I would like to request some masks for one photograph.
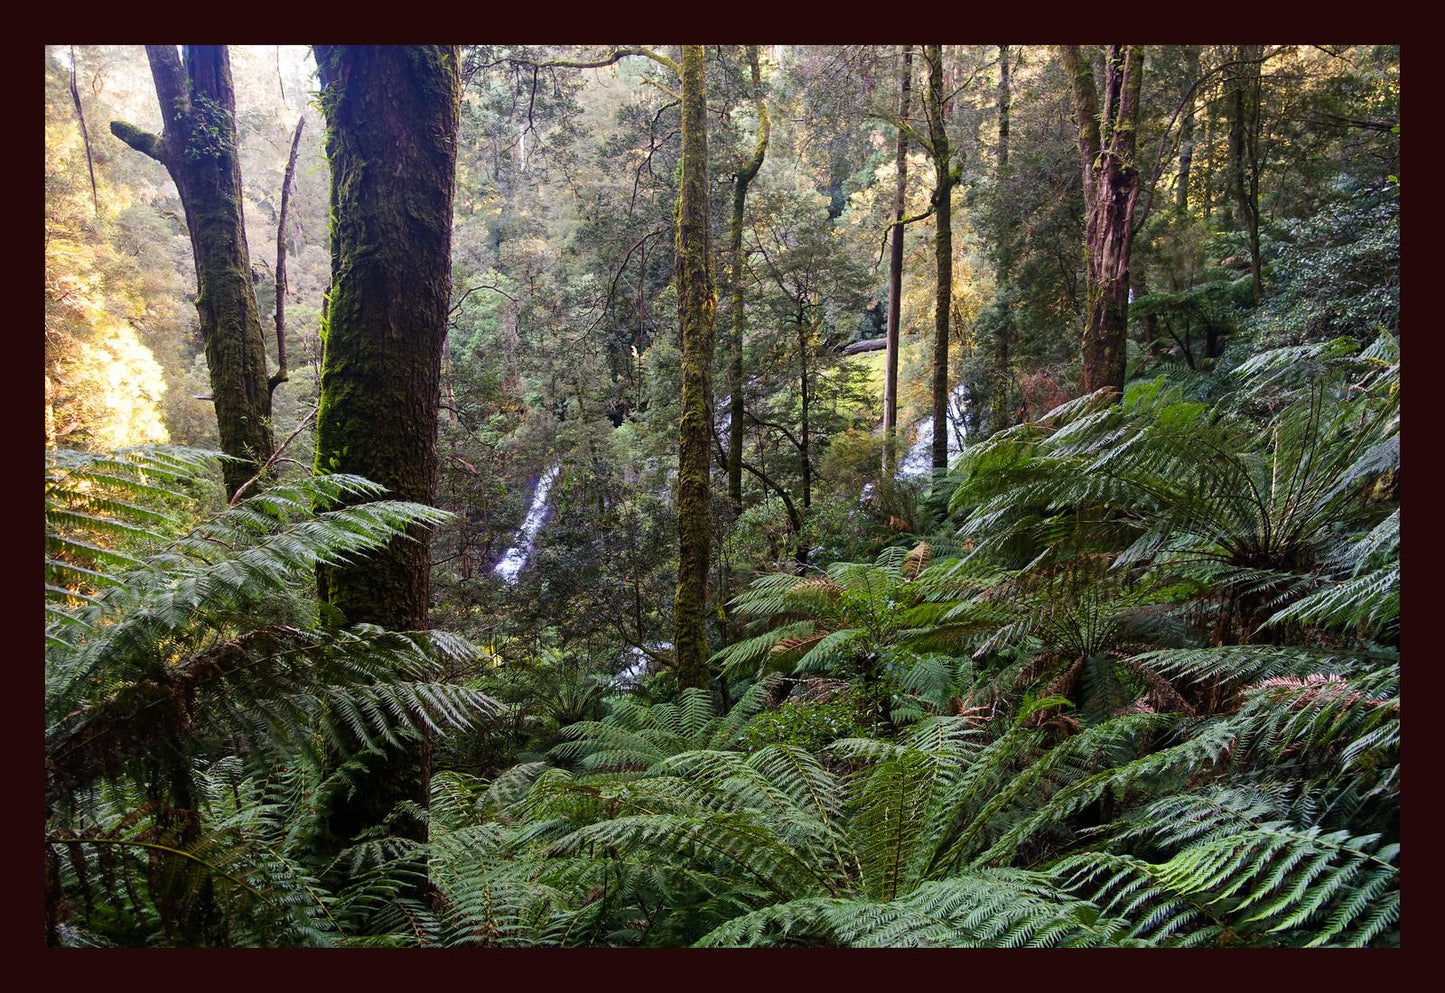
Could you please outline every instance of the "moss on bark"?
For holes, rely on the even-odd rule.
[[[677,219],[676,274],[682,342],[682,385],[677,492],[679,562],[674,604],[675,669],[681,686],[706,687],[709,678],[706,609],[711,531],[709,452],[712,405],[711,370],[714,346],[715,294],[710,264],[709,215],[703,46],[683,46],[681,63],[682,163]]]
[[[244,229],[242,183],[237,155],[234,91],[226,46],[187,46],[183,63],[172,46],[148,46],[152,72],[166,125],[160,137],[123,122],[112,122],[111,131],[122,141],[165,165],[180,193],[192,246],[197,276],[197,313],[208,366],[222,452],[233,458],[222,466],[228,496],[234,494],[274,452],[266,355]]]
[[[450,243],[460,91],[459,52],[455,46],[317,46],[331,183],[333,272],[321,373],[321,398],[316,427],[318,470],[359,473],[385,486],[393,498],[428,503],[434,502],[440,370],[450,292]],[[402,631],[429,627],[429,538],[419,529],[363,561],[319,570],[321,598],[339,610],[347,624],[368,623]],[[368,756],[359,788],[350,796],[334,796],[323,813],[322,856],[333,855],[361,829],[378,823],[403,799],[426,805],[428,762],[424,744],[385,757]],[[425,823],[416,821],[394,829],[419,840],[426,839]]]

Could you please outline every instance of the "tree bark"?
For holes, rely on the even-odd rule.
[[[1260,220],[1259,201],[1260,167],[1258,149],[1260,134],[1260,110],[1262,91],[1260,60],[1263,54],[1263,45],[1243,45],[1236,48],[1235,57],[1247,64],[1232,71],[1231,128],[1231,164],[1239,216],[1249,236],[1253,305],[1258,308],[1263,298],[1260,250]]]
[[[674,631],[675,669],[680,687],[706,687],[709,680],[706,610],[711,531],[709,438],[712,421],[711,369],[714,345],[715,293],[710,264],[704,53],[703,46],[683,46],[680,69],[682,162],[677,221],[676,280],[682,343],[682,379],[677,496],[679,550],[678,575],[674,601]]]
[[[730,229],[731,249],[730,289],[732,300],[732,333],[730,341],[730,363],[729,386],[730,392],[728,474],[729,497],[736,515],[742,511],[742,457],[744,405],[743,343],[745,324],[742,238],[746,197],[749,185],[758,173],[764,160],[769,139],[770,121],[761,86],[758,46],[750,45],[747,52],[752,78],[755,106],[760,121],[754,155],[734,176],[733,207]]]
[[[884,477],[891,478],[897,470],[897,405],[902,282],[905,228],[903,224],[906,202],[908,134],[900,125],[896,143],[896,177],[894,201],[894,224],[892,228],[888,292],[889,296],[886,347],[884,400]],[[902,64],[900,90],[899,121],[906,121],[909,113],[912,70],[912,46],[906,44],[902,49]]]
[[[1088,393],[1107,387],[1122,395],[1126,365],[1126,337],[1129,277],[1128,269],[1134,205],[1140,188],[1140,176],[1133,163],[1143,65],[1142,47],[1114,45],[1107,50],[1104,109],[1100,112],[1092,69],[1075,46],[1063,46],[1062,54],[1071,79],[1078,127],[1087,217],[1086,242],[1086,306],[1082,346],[1083,388]]]
[[[95,213],[99,215],[98,191],[95,176],[92,150],[77,84],[77,68],[75,48],[72,44],[70,48],[70,63],[69,86],[79,124],[86,156],[90,184],[92,189],[93,205]]]
[[[456,46],[315,46],[327,132],[325,142],[331,169],[332,274],[316,430],[317,470],[357,473],[385,486],[392,498],[432,504],[435,497],[440,368],[450,296],[450,245],[460,92],[460,49]],[[427,532],[416,530],[363,561],[318,569],[320,597],[341,612],[346,624],[367,623],[401,631],[428,627],[430,550]],[[322,811],[321,855],[333,856],[365,828],[379,824],[401,800],[427,805],[430,756],[425,742],[384,756],[363,756],[367,768],[351,797],[334,794]],[[427,838],[425,822],[411,819],[394,830],[422,842]]]
[[[811,507],[810,410],[810,376],[808,359],[810,344],[810,328],[807,321],[805,308],[806,290],[802,290],[799,295],[796,317],[799,360],[801,412],[799,449],[802,461],[801,473],[802,503],[805,511]]]
[[[1196,85],[1200,74],[1200,45],[1186,46],[1185,54],[1188,72],[1182,84],[1188,101],[1181,125],[1181,135],[1176,192],[1176,208],[1182,214],[1188,211],[1188,193],[1195,142],[1195,115],[1196,97],[1189,95]]]
[[[283,179],[278,223],[277,244],[277,259],[275,275],[276,287],[276,307],[275,322],[278,368],[269,381],[269,389],[274,392],[279,383],[289,380],[285,334],[285,299],[287,291],[286,252],[287,223],[290,193],[299,149],[299,144],[305,120],[304,116],[299,119],[294,131],[291,149]]]
[[[952,272],[951,243],[951,191],[957,180],[950,159],[950,145],[945,125],[942,45],[924,46],[924,57],[929,69],[929,82],[925,100],[929,126],[930,152],[936,175],[936,184],[932,199],[935,215],[935,248],[936,270],[935,323],[932,371],[932,467],[935,472],[947,468],[949,428],[948,415],[949,386],[948,365]]]
[[[193,250],[198,286],[196,305],[208,364],[222,452],[233,458],[222,466],[228,498],[250,479],[274,452],[266,357],[244,228],[242,187],[237,150],[234,91],[226,46],[186,46],[183,62],[174,46],[146,46],[166,127],[159,137],[117,120],[110,129],[122,141],[165,165],[180,193]]]
[[[997,379],[995,388],[991,431],[1002,430],[1011,423],[1011,399],[1013,391],[1013,374],[1011,364],[1011,350],[1013,335],[1013,296],[1012,273],[1015,250],[1014,230],[1015,219],[1008,215],[1006,208],[996,208],[996,230],[997,240],[995,282],[997,289],[999,311],[994,343],[993,363]],[[998,155],[996,179],[997,194],[1002,204],[1007,204],[1005,190],[1009,177],[1009,138],[1011,99],[1010,46],[999,45],[1000,79],[998,89]]]

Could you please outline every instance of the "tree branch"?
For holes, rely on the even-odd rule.
[[[576,68],[580,69],[599,68],[613,65],[625,57],[632,56],[646,57],[669,69],[680,77],[681,73],[678,63],[671,59],[649,49],[638,47],[616,48],[610,55],[595,61],[551,60],[543,62],[535,62],[527,59],[509,58],[512,63],[537,68]]]
[[[292,441],[313,421],[319,408],[313,407],[292,432],[267,460],[258,472],[239,486],[229,502],[227,507],[235,507],[247,489],[270,470],[282,457],[283,453]]]
[[[927,219],[935,213],[937,206],[935,199],[926,211],[917,215],[890,223],[883,234],[880,246],[879,265],[882,263],[883,255],[887,248],[890,236],[895,228],[901,228],[913,223]]]
[[[162,138],[123,121],[111,121],[110,128],[112,134],[132,148],[163,164],[165,163],[162,151]]]

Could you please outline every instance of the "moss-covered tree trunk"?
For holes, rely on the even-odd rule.
[[[904,223],[906,199],[908,135],[906,129],[899,126],[895,150],[896,172],[894,195],[894,223],[891,234],[890,259],[888,291],[889,296],[886,341],[884,400],[884,476],[889,479],[895,474],[897,462],[897,403],[901,306],[905,230]],[[906,44],[902,49],[899,122],[906,121],[909,114],[912,70],[912,46]]]
[[[935,168],[936,182],[934,193],[936,282],[934,343],[932,369],[932,467],[935,471],[947,468],[949,431],[948,414],[949,386],[948,363],[952,276],[951,221],[951,191],[957,179],[951,163],[951,150],[944,117],[945,92],[944,88],[942,45],[924,46],[924,57],[929,69],[929,80],[925,102],[929,126],[930,154]]]
[[[146,46],[165,125],[162,135],[154,135],[121,121],[112,122],[111,131],[125,143],[164,164],[176,185],[183,205],[194,256],[198,287],[196,306],[208,364],[221,450],[234,459],[222,466],[227,493],[232,496],[274,452],[266,356],[245,234],[232,79],[227,46],[185,46],[184,59],[174,46]]]
[[[1112,46],[1105,59],[1105,102],[1101,112],[1092,68],[1076,46],[1063,46],[1062,55],[1071,78],[1086,203],[1086,309],[1081,354],[1084,390],[1089,393],[1106,387],[1122,394],[1126,365],[1126,336],[1129,278],[1129,260],[1133,213],[1140,186],[1139,172],[1133,164],[1144,56],[1142,46]]]
[[[730,228],[730,288],[732,309],[732,332],[730,341],[729,388],[730,392],[729,417],[728,490],[734,513],[742,513],[742,452],[745,414],[744,393],[743,343],[745,324],[742,239],[746,197],[749,185],[758,173],[764,160],[769,139],[770,121],[761,86],[758,46],[749,45],[747,52],[752,77],[755,106],[760,121],[754,155],[734,176],[733,204]]]
[[[460,93],[459,50],[457,46],[316,46],[331,175],[332,283],[323,351],[316,433],[317,469],[361,474],[385,486],[393,498],[428,503],[434,502],[441,359],[449,304],[451,227]],[[363,560],[320,570],[320,598],[339,610],[346,624],[367,623],[404,631],[428,627],[430,550],[427,533],[419,530]],[[366,757],[367,771],[352,796],[334,795],[323,815],[322,855],[333,855],[363,829],[380,823],[400,801],[427,804],[429,759],[422,744],[399,754]],[[411,820],[392,829],[420,841],[426,838],[426,823]]]
[[[679,555],[674,607],[675,670],[681,687],[706,687],[709,680],[706,608],[711,532],[709,457],[712,405],[711,372],[714,344],[715,293],[710,266],[710,252],[703,46],[682,46],[681,73],[682,164],[677,218],[676,279],[682,343],[682,385],[677,492]]]
[[[1259,45],[1242,45],[1235,48],[1235,59],[1239,64],[1229,72],[1231,98],[1229,102],[1231,174],[1236,200],[1236,226],[1245,226],[1249,239],[1253,304],[1258,307],[1262,301],[1259,192],[1260,166],[1259,156],[1261,81],[1261,61],[1264,49]]]

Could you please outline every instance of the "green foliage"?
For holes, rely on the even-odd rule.
[[[847,687],[836,692],[826,699],[813,701],[801,700],[787,700],[777,708],[759,715],[749,722],[739,743],[746,750],[754,750],[771,745],[787,745],[815,753],[838,739],[862,736],[868,732],[867,714],[876,708],[876,701],[868,701],[860,688]]]
[[[46,470],[46,925],[51,944],[411,947],[1347,947],[1400,943],[1400,662],[1398,49],[1263,45],[1260,102],[1232,142],[1235,46],[1150,46],[1139,118],[1139,148],[1163,148],[1157,180],[1136,206],[1126,394],[1076,396],[1084,205],[1068,85],[1052,52],[1010,45],[1011,132],[1004,162],[996,46],[944,46],[958,91],[947,126],[955,146],[978,150],[955,163],[952,383],[969,436],[946,478],[880,479],[881,353],[841,357],[848,342],[880,335],[885,302],[879,237],[891,221],[897,52],[875,46],[761,46],[773,139],[747,200],[743,266],[718,265],[722,329],[741,290],[745,469],[741,512],[723,499],[728,366],[713,363],[712,687],[677,692],[669,634],[677,549],[673,508],[681,374],[674,254],[679,142],[669,70],[643,57],[581,72],[535,62],[606,60],[599,46],[491,46],[466,49],[436,503],[454,513],[389,501],[356,477],[286,478],[222,511],[210,455],[187,449],[99,450],[164,435],[201,445],[215,428],[198,343],[187,340],[185,225],[143,156],[96,151],[99,209],[94,207],[60,48],[47,51],[47,445]],[[316,565],[354,559],[421,527],[431,531],[433,625],[473,637],[355,627],[313,601]],[[237,147],[218,149],[199,128],[192,155],[236,154],[246,175],[251,245],[273,242],[279,139],[295,121],[257,87],[302,89],[300,56],[236,48]],[[292,208],[291,380],[276,396],[277,435],[302,421],[326,323],[325,169],[302,167]],[[378,753],[429,740],[432,790],[356,834],[334,862],[317,858],[318,810],[355,788]],[[911,224],[904,244],[901,434],[927,404],[926,324],[934,301],[929,224]],[[757,120],[741,49],[708,49],[710,174],[725,179],[746,161]],[[77,45],[88,119],[147,76],[121,49]],[[515,538],[538,479],[556,467],[543,525],[514,584],[492,571]],[[1263,299],[1255,301],[1248,210],[1233,185],[1236,157],[1256,181]],[[925,212],[931,171],[915,149],[904,214]],[[137,387],[124,397],[103,389],[119,368]],[[726,218],[728,182],[715,182],[710,213]],[[305,430],[288,454],[307,462]]]
[[[440,632],[390,632],[367,626],[339,630],[316,624],[306,605],[316,565],[358,557],[444,515],[426,506],[373,499],[382,488],[354,476],[320,476],[279,483],[167,540],[131,522],[161,518],[148,504],[177,494],[214,464],[200,453],[166,450],[134,452],[124,458],[63,456],[49,478],[46,517],[56,564],[47,559],[47,576],[62,582],[82,577],[93,592],[48,587],[46,673],[47,922],[52,942],[308,943],[334,940],[338,930],[309,867],[302,866],[298,796],[278,807],[269,790],[343,789],[350,768],[343,762],[330,785],[313,780],[324,754],[363,754],[411,737],[468,728],[495,706],[479,693],[439,681],[440,675],[474,652],[464,641]],[[117,535],[131,544],[131,553],[116,553],[98,543]],[[61,537],[81,525],[101,539],[85,543]],[[98,872],[106,896],[102,910],[90,895]],[[285,772],[312,769],[309,786]]]

